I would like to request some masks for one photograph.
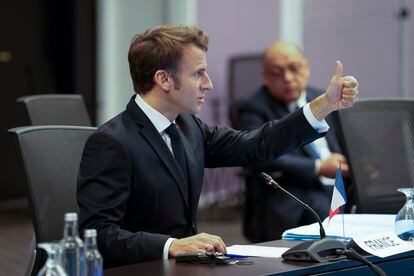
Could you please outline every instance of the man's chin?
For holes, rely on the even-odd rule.
[[[293,91],[286,94],[284,98],[286,102],[290,102],[295,101],[300,97],[300,92],[298,93],[297,91]]]
[[[192,114],[196,114],[200,113],[202,109],[202,105],[197,106],[193,111]]]
[[[183,112],[180,113],[182,114],[186,114],[195,115],[201,112],[201,108],[199,109],[194,110],[190,110]]]

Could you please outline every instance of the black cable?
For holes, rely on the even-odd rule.
[[[361,262],[365,264],[380,276],[387,276],[387,274],[378,266],[374,264],[367,259],[351,248],[350,248],[346,250],[337,250],[337,254],[346,256],[350,259],[353,259]]]

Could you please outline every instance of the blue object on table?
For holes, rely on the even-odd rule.
[[[239,255],[233,254],[223,254],[226,256],[231,258],[240,259],[244,259],[248,257],[248,256]]]

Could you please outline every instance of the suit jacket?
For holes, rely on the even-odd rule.
[[[277,182],[314,208],[321,217],[326,217],[329,211],[331,195],[326,191],[315,173],[315,157],[308,144],[283,156],[256,166],[250,167],[247,179],[244,230],[247,237],[254,242],[260,242],[279,238],[285,229],[296,227],[301,222],[306,221],[306,216],[310,217],[309,223],[314,219],[301,207],[297,203],[280,192],[262,184],[256,177],[250,177],[252,172],[254,176],[261,171],[267,172],[273,176]],[[274,99],[266,87],[262,87],[256,94],[249,98],[240,100],[233,105],[233,116],[232,120],[236,127],[243,130],[251,130],[257,128],[265,122],[271,120],[279,120],[290,114],[286,105]],[[338,139],[340,131],[336,111],[326,118],[330,128],[325,137],[331,152],[343,153]],[[308,87],[307,92],[308,102],[319,96],[322,92]]]
[[[196,216],[198,203],[202,185],[204,167],[244,166],[250,164],[259,164],[292,150],[321,136],[307,122],[301,110],[292,114],[278,123],[274,121],[264,124],[260,129],[250,132],[241,132],[225,127],[209,126],[193,115],[181,115],[177,117],[176,122],[181,132],[186,154],[189,177],[189,198],[183,190],[185,181],[171,152],[150,120],[136,104],[133,97],[124,111],[97,129],[86,142],[80,166],[77,190],[77,198],[80,209],[80,229],[95,228],[98,232],[98,247],[103,256],[105,268],[161,258],[165,242],[169,237],[182,238],[197,233]]]

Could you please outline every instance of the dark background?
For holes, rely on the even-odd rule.
[[[0,91],[1,95],[0,108],[0,166],[1,170],[0,179],[0,200],[24,196],[22,181],[18,171],[14,145],[7,131],[10,128],[27,125],[26,115],[20,105],[16,103],[16,98],[27,95],[54,93],[82,94],[85,100],[89,114],[94,125],[95,122],[95,97],[96,93],[95,78],[95,68],[96,14],[95,10],[96,2],[92,0],[57,1],[53,0],[3,1],[0,8]]]

